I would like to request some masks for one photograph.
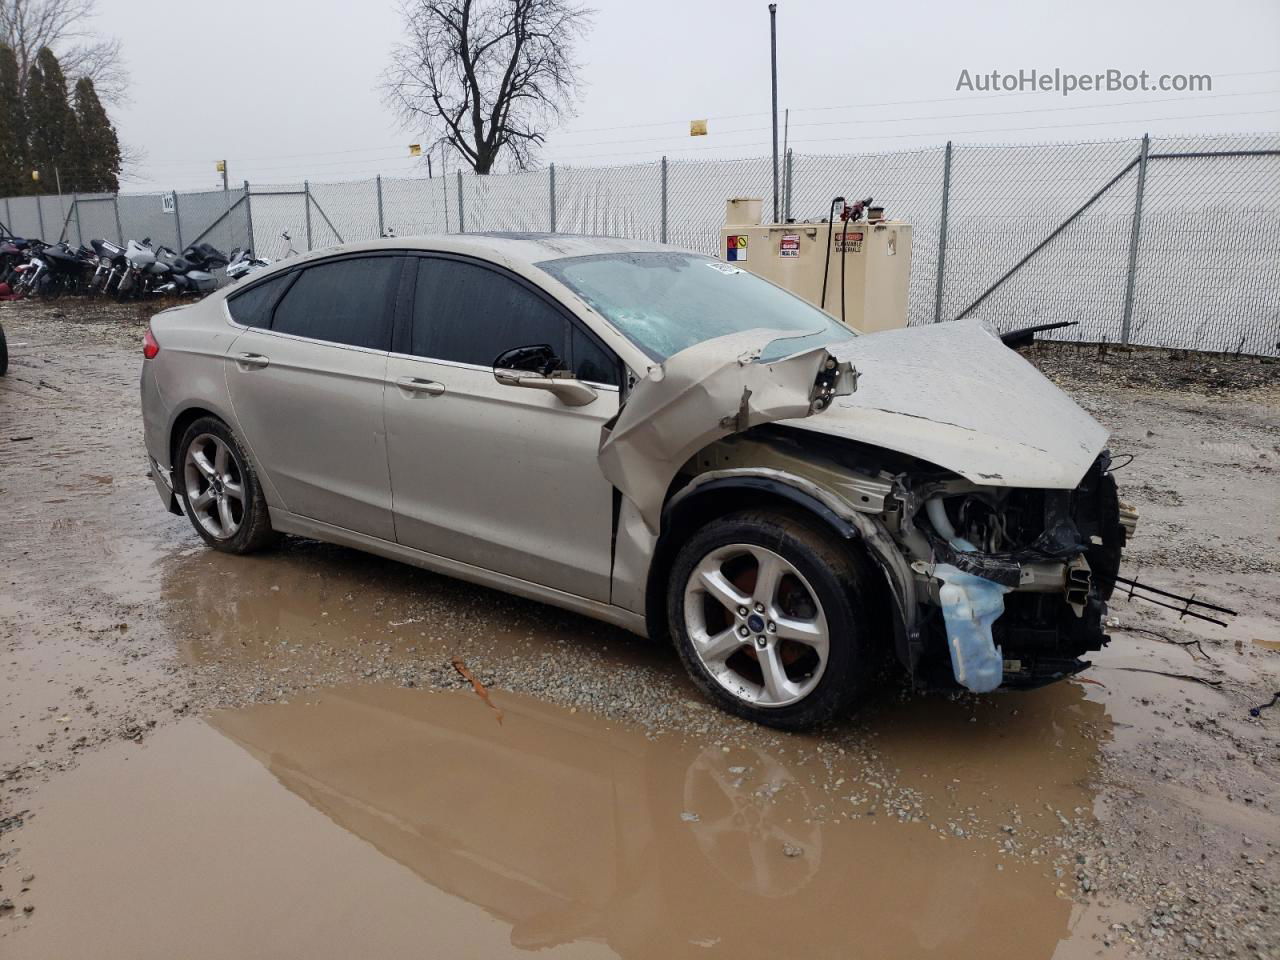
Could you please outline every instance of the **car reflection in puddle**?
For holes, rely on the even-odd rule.
[[[944,838],[925,824],[831,815],[821,780],[829,771],[810,760],[788,763],[790,747],[694,745],[644,733],[517,695],[495,693],[504,721],[470,693],[432,693],[374,685],[331,689],[309,700],[217,713],[210,723],[261,761],[278,781],[341,826],[444,892],[478,905],[496,921],[509,926],[512,945],[533,951],[581,940],[605,943],[622,957],[677,956],[705,946],[737,956],[901,956],[934,953],[957,957],[1048,957],[1069,933],[1071,907],[1040,868],[1001,861],[980,843]]]

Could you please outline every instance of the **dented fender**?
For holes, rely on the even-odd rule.
[[[673,479],[687,459],[711,442],[762,424],[783,420],[802,419],[826,409],[834,397],[853,393],[857,375],[849,361],[837,361],[825,347],[812,348],[775,361],[760,362],[761,354],[774,341],[798,337],[795,332],[756,329],[709,340],[685,349],[653,368],[632,389],[622,411],[603,429],[598,459],[603,475],[638,508],[647,526],[655,533],[659,530],[664,500]]]

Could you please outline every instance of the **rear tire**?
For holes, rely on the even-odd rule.
[[[680,548],[672,567],[667,596],[668,626],[684,665],[699,689],[726,711],[765,725],[788,730],[804,730],[831,720],[850,709],[862,696],[879,669],[884,642],[880,632],[882,599],[872,592],[884,587],[858,549],[803,513],[755,510],[728,515],[704,525]]]
[[[173,470],[176,491],[183,504],[184,512],[199,535],[214,549],[233,554],[253,553],[278,539],[271,527],[268,509],[253,462],[233,431],[222,421],[212,417],[203,417],[190,424],[179,442]]]

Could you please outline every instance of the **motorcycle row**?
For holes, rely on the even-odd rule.
[[[0,237],[0,299],[18,299],[31,296],[51,299],[66,295],[108,296],[123,300],[162,296],[205,295],[220,286],[215,271],[222,267],[228,282],[233,282],[271,263],[254,255],[250,249],[235,248],[229,256],[207,243],[195,243],[180,253],[164,245],[153,246],[150,238],[128,241],[124,248],[106,239],[95,239],[76,248],[65,242],[47,244],[42,241],[6,235]]]

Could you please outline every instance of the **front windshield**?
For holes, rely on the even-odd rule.
[[[810,303],[738,267],[701,255],[676,252],[633,252],[564,258],[538,263],[539,267],[570,288],[650,357],[660,362],[692,345],[724,335],[760,328],[794,331],[796,335],[772,342],[760,359],[773,360],[834,341],[852,338],[856,334]]]

